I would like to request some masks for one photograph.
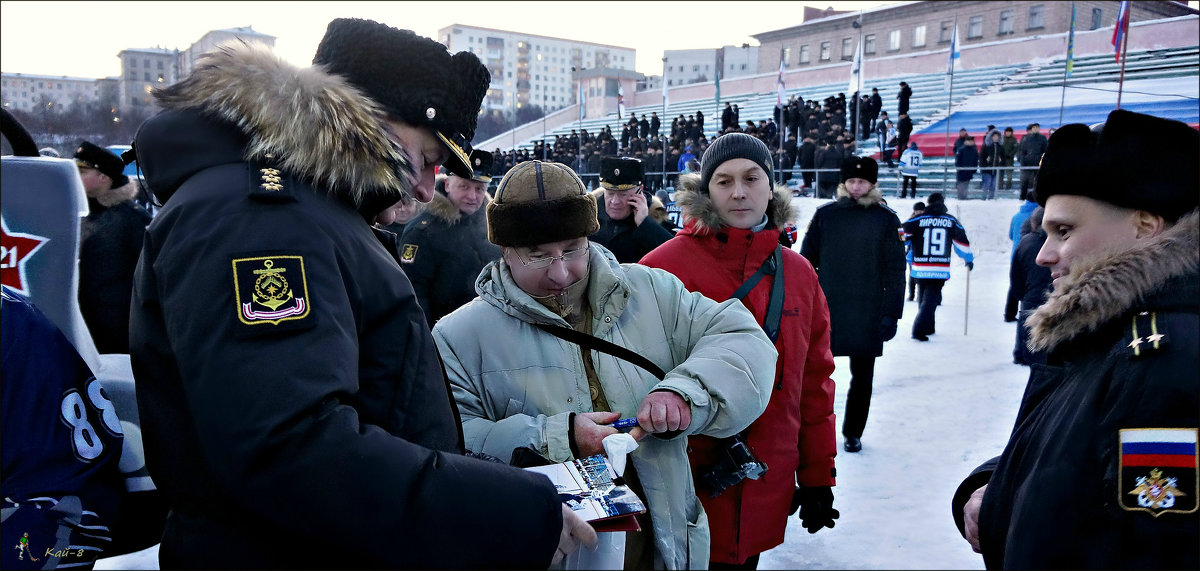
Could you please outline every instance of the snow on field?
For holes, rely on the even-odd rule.
[[[885,345],[884,355],[877,361],[871,410],[860,453],[844,453],[839,436],[835,506],[842,514],[835,527],[810,536],[793,516],[784,544],[762,555],[761,569],[983,569],[982,560],[958,534],[950,514],[950,500],[959,482],[977,465],[1000,453],[1007,439],[1028,373],[1027,369],[1011,363],[1016,324],[1002,322],[1011,247],[1008,235],[1009,221],[1020,205],[1014,197],[991,201],[961,201],[948,199],[949,212],[959,217],[967,231],[977,258],[968,284],[966,267],[956,257],[937,317],[937,334],[924,344],[909,338],[917,303],[907,301],[897,337]],[[158,568],[156,547],[134,554],[100,560],[95,569]],[[835,412],[841,417],[849,384],[848,359],[837,357]],[[795,198],[801,237],[815,209],[825,202],[811,198]],[[915,199],[888,199],[902,220],[908,217]],[[968,318],[964,335],[964,310]]]

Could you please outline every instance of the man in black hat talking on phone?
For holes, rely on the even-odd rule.
[[[640,159],[624,157],[602,157],[600,164],[600,184],[602,192],[592,193],[604,207],[597,210],[600,229],[591,239],[609,249],[620,263],[636,263],[646,254],[671,238],[672,234],[650,215],[651,196],[645,190],[643,184],[643,163]]]
[[[339,18],[330,23],[310,68],[295,68],[261,45],[226,44],[206,55],[187,78],[154,94],[163,111],[143,124],[135,140],[139,163],[163,208],[147,231],[134,287],[130,340],[148,468],[172,506],[159,552],[163,568],[543,568],[595,539],[595,532],[560,502],[551,482],[539,475],[463,455],[460,424],[423,311],[401,269],[393,235],[371,225],[391,223],[386,213],[407,195],[428,203],[439,164],[465,179],[473,176],[468,152],[490,73],[472,53],[451,54],[434,40],[368,20]]]

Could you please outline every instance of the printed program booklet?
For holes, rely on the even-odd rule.
[[[596,531],[624,531],[639,530],[636,515],[647,511],[644,503],[627,485],[619,484],[611,466],[604,455],[598,454],[589,457],[550,465],[524,468],[547,476],[555,486],[562,501],[574,510],[576,514],[591,524]]]

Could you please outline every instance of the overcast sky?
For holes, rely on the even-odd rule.
[[[277,54],[297,65],[308,65],[329,21],[338,17],[366,17],[436,39],[438,30],[452,24],[463,24],[636,48],[637,72],[660,75],[663,49],[715,48],[724,45],[758,44],[749,35],[800,24],[804,6],[853,10],[894,3],[869,1],[777,2],[648,1],[632,2],[564,1],[540,2],[63,2],[1,1],[0,6],[0,69],[4,72],[94,78],[120,75],[119,53],[122,49],[159,47],[184,50],[210,30],[249,26],[259,32],[275,36]]]

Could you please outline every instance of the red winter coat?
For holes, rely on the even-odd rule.
[[[700,436],[689,438],[689,454],[698,494],[708,515],[711,532],[711,562],[738,563],[782,543],[795,483],[806,486],[834,486],[835,433],[833,359],[830,349],[830,315],[814,269],[804,257],[784,247],[783,262],[786,288],[783,315],[776,347],[779,353],[775,387],[766,411],[746,430],[748,444],[758,458],[769,466],[767,471],[759,480],[744,480],[713,499],[700,477],[717,461],[717,439]],[[645,256],[640,263],[667,270],[679,278],[689,290],[699,292],[715,300],[727,300],[743,282],[750,278],[779,242],[780,226],[791,219],[790,195],[777,191],[771,207],[768,228],[758,232],[722,227],[707,195],[687,189],[688,178],[675,198],[687,218],[683,231]],[[742,301],[761,323],[765,316],[773,277],[766,275]]]

